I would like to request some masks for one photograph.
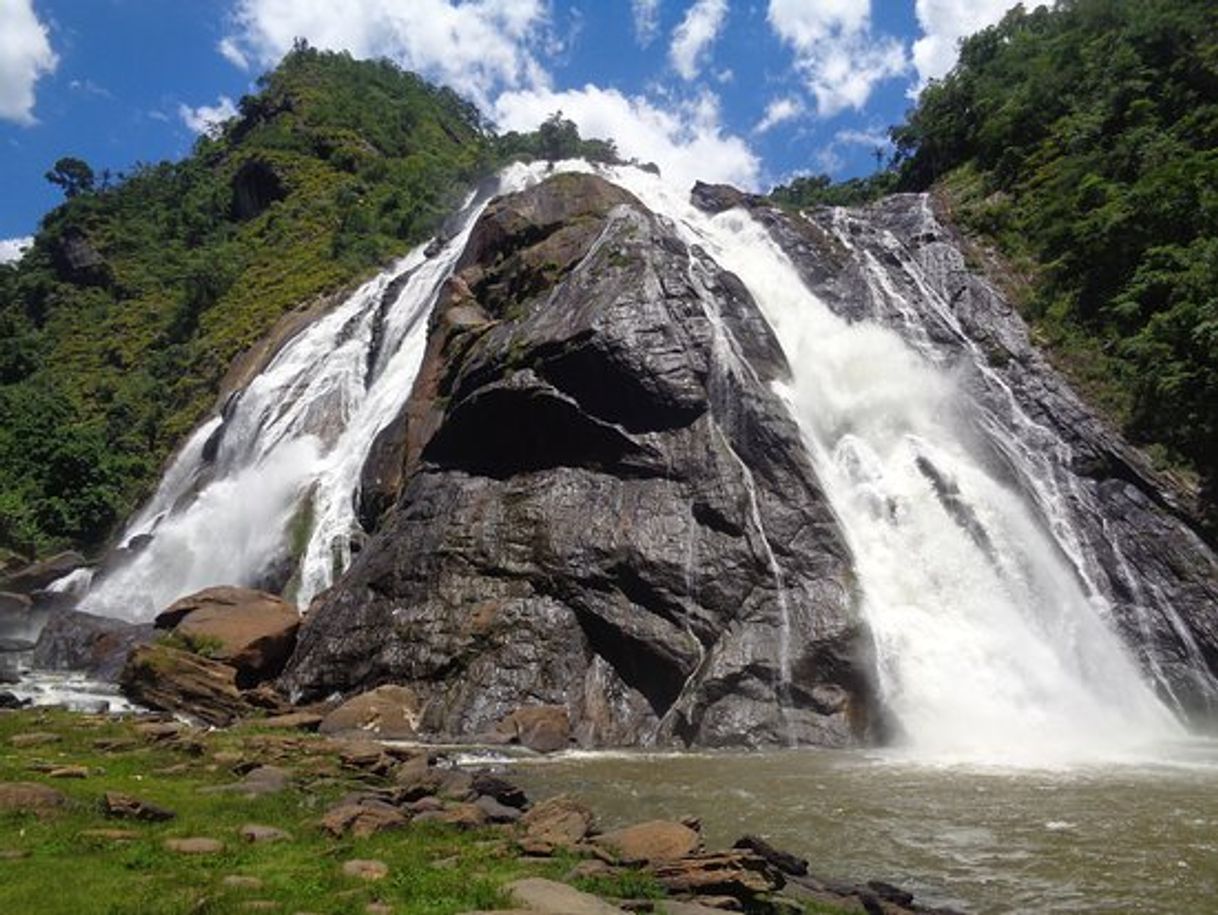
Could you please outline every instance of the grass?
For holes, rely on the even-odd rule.
[[[317,825],[329,804],[362,784],[357,777],[341,772],[319,738],[305,739],[317,751],[301,750],[286,764],[266,751],[282,738],[258,733],[257,729],[207,734],[197,754],[142,743],[118,753],[96,750],[95,740],[133,738],[132,724],[59,712],[23,712],[0,716],[0,781],[41,781],[63,791],[71,801],[66,810],[43,818],[24,813],[0,812],[0,848],[25,853],[28,857],[0,861],[0,911],[16,913],[222,913],[243,911],[250,900],[275,901],[284,912],[357,913],[373,900],[387,903],[397,912],[437,915],[503,906],[502,883],[523,876],[560,877],[567,861],[523,863],[494,828],[465,832],[437,824],[422,824],[364,839],[333,839]],[[236,781],[230,767],[237,756],[252,760],[265,759],[294,769],[293,787],[281,793],[250,800],[233,794],[201,794],[198,789]],[[121,791],[175,811],[178,817],[163,824],[106,819],[98,805],[106,790]],[[166,838],[204,836],[224,841],[226,850],[218,855],[183,856],[164,849]],[[390,866],[389,878],[368,884],[342,875],[341,863],[351,858],[378,859]],[[246,822],[272,825],[292,833],[291,841],[248,844],[237,833]],[[46,765],[86,765],[92,774],[86,779],[48,780],[36,770]],[[11,736],[32,731],[58,733],[60,742],[28,748],[12,747]],[[126,842],[83,836],[83,831],[102,828],[132,829],[140,835]],[[223,878],[230,875],[254,876],[264,882],[258,889],[225,887]]]

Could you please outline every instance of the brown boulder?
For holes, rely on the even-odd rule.
[[[582,841],[592,830],[595,821],[590,810],[582,804],[566,796],[558,796],[539,803],[521,817],[519,822],[527,839],[532,842],[557,847],[571,847]]]
[[[244,825],[239,829],[239,834],[244,841],[251,843],[264,843],[288,840],[292,838],[289,832],[271,826],[250,823]]]
[[[364,860],[357,859],[344,862],[341,867],[341,871],[344,875],[368,881],[376,881],[385,878],[389,872],[389,868],[384,862],[374,859]]]
[[[191,855],[203,855],[218,854],[224,850],[224,845],[221,841],[205,837],[190,837],[188,838],[172,838],[165,840],[164,845],[166,849],[180,854]]]
[[[293,605],[271,594],[253,589],[223,586],[210,588],[178,600],[157,616],[155,624],[158,629],[168,628],[194,644],[207,646],[209,656],[237,668],[239,685],[249,686],[277,676],[282,670],[295,645],[301,617]]]
[[[785,882],[781,875],[760,856],[748,851],[735,850],[727,852],[692,855],[675,861],[659,862],[650,865],[649,871],[669,893],[729,896],[746,902],[761,894],[769,893],[781,888]]]
[[[697,832],[680,823],[659,820],[646,822],[609,832],[594,838],[593,843],[614,853],[625,862],[651,862],[666,861],[683,858],[697,851],[701,844],[701,837]]]
[[[570,744],[571,728],[568,712],[565,706],[555,705],[541,705],[519,708],[500,721],[496,728],[499,736],[509,743],[517,743],[541,753],[554,752],[565,748]]]
[[[155,709],[183,714],[214,726],[227,726],[250,711],[237,687],[235,669],[225,664],[204,658],[191,652],[156,644],[138,646],[129,656],[118,681],[123,693],[134,702]]]
[[[149,822],[158,822],[170,820],[177,816],[174,812],[154,804],[120,792],[106,792],[102,801],[102,811],[108,816],[118,818],[139,820]]]
[[[335,837],[340,837],[347,833],[359,838],[367,837],[386,830],[399,828],[408,824],[408,819],[402,812],[388,802],[372,797],[368,797],[342,801],[325,813],[320,825]]]
[[[64,805],[68,799],[60,792],[47,786],[33,782],[0,782],[0,810],[33,813],[41,816]]]
[[[421,704],[415,692],[407,687],[392,685],[383,685],[349,699],[325,716],[318,729],[322,734],[335,734],[357,731],[366,731],[382,739],[401,739],[415,736],[421,710]]]

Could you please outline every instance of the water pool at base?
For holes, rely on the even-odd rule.
[[[855,881],[884,879],[912,890],[923,904],[951,905],[972,913],[1197,913],[1218,911],[1218,743],[1195,741],[1173,746],[1171,763],[1138,762],[1039,769],[923,764],[885,753],[806,750],[756,754],[572,754],[512,764],[511,769],[535,797],[570,792],[590,803],[605,829],[646,819],[697,815],[709,847],[726,847],[744,833],[759,833],[779,847],[808,858],[814,875]]]

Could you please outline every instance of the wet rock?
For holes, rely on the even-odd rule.
[[[733,848],[751,851],[758,855],[785,874],[793,876],[803,876],[808,874],[808,864],[807,860],[777,849],[760,837],[753,835],[745,835],[734,843]]]
[[[382,861],[371,859],[353,859],[342,863],[341,872],[346,876],[368,881],[380,881],[389,875],[389,866]]]
[[[211,725],[228,726],[250,711],[242,697],[236,683],[237,671],[232,667],[182,650],[156,644],[139,646],[130,655],[120,675],[119,682],[124,694],[134,702],[148,707],[182,714]]]
[[[687,826],[674,822],[656,820],[619,829],[594,837],[593,843],[614,853],[625,862],[649,862],[664,861],[682,858],[697,851],[701,845],[701,836]]]
[[[535,706],[517,709],[497,724],[496,731],[509,743],[518,743],[537,752],[548,753],[567,748],[571,739],[571,729],[567,709],[562,706]]]
[[[32,626],[31,615],[33,603],[30,597],[24,594],[0,591],[0,637],[23,637],[28,634]]]
[[[571,847],[585,839],[593,829],[594,817],[590,810],[581,803],[569,797],[559,796],[539,803],[526,813],[519,821],[525,836],[532,841],[555,847]]]
[[[58,579],[88,564],[86,558],[75,551],[66,551],[54,555],[46,559],[32,563],[0,577],[0,591],[28,595],[32,592],[43,589]]]
[[[65,805],[68,801],[64,794],[50,787],[33,782],[0,782],[0,810],[30,813],[44,815]]]
[[[868,635],[857,625],[849,553],[806,456],[800,432],[769,384],[789,371],[773,334],[741,283],[685,244],[629,194],[589,175],[561,175],[490,205],[432,311],[426,354],[405,409],[397,461],[405,468],[401,491],[346,574],[312,607],[281,683],[308,701],[391,681],[412,688],[421,702],[420,733],[483,737],[519,709],[538,705],[566,709],[572,740],[580,746],[662,743],[754,746],[795,741],[844,746],[874,737]],[[839,686],[843,700],[829,707],[813,699],[817,687]],[[794,649],[784,663],[779,645],[785,605]],[[556,731],[546,734],[546,747],[566,746]]]
[[[38,669],[79,671],[104,681],[117,680],[130,651],[153,640],[153,628],[149,625],[136,625],[121,620],[70,610],[51,614],[34,647],[33,664]]]
[[[654,863],[647,870],[671,893],[687,893],[705,895],[723,895],[747,902],[760,895],[781,889],[785,882],[780,874],[758,855],[745,851],[726,852],[692,855],[677,861]]]
[[[522,788],[503,778],[488,772],[475,773],[470,787],[476,794],[490,797],[507,806],[523,809],[528,805],[528,797]]]
[[[529,911],[543,915],[622,915],[623,911],[590,894],[582,892],[565,884],[541,878],[526,878],[508,884],[503,888],[513,903]]]
[[[247,588],[223,586],[209,588],[178,600],[156,617],[155,626],[159,629],[168,629],[190,641],[208,645],[208,656],[236,668],[238,686],[248,688],[279,673],[294,647],[300,618],[294,606],[271,594]]]
[[[29,704],[30,700],[20,698],[11,692],[5,691],[0,691],[0,709],[5,709],[12,710],[21,708]]]
[[[174,838],[166,839],[163,844],[167,850],[184,855],[211,855],[221,853],[224,849],[224,843],[218,840],[206,837],[189,837],[185,838]]]
[[[507,823],[517,821],[522,815],[522,810],[504,804],[492,797],[483,795],[475,801],[476,806],[484,813],[487,821],[494,823]]]
[[[411,688],[391,685],[384,685],[348,699],[324,717],[318,730],[324,734],[338,734],[354,731],[366,731],[380,739],[391,740],[415,737],[420,713],[420,701]]]
[[[0,653],[24,653],[32,650],[35,644],[32,640],[17,638],[5,637],[0,639]]]
[[[765,203],[764,197],[743,192],[729,185],[717,184],[707,184],[697,180],[691,192],[691,202],[698,208],[710,214],[717,214],[733,208],[749,208]]]
[[[173,819],[176,815],[173,811],[155,804],[121,792],[107,791],[102,798],[102,810],[105,815],[116,818],[137,820],[148,822],[163,822]]]
[[[243,825],[239,830],[240,837],[246,842],[257,844],[291,840],[291,834],[275,827],[253,823]]]

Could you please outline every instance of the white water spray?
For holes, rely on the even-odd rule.
[[[428,315],[487,200],[471,201],[462,213],[460,229],[429,259],[423,245],[352,294],[345,302],[295,336],[219,416],[208,420],[193,434],[172,463],[153,498],[130,522],[120,542],[127,544],[152,536],[130,561],[98,582],[82,601],[81,610],[134,620],[148,620],[176,598],[218,584],[255,585],[276,566],[294,566],[296,602],[303,607],[351,562],[361,470],[378,433],[392,421],[408,397],[426,345]],[[521,190],[545,177],[545,165],[516,165],[500,174],[499,192]],[[401,283],[390,303],[382,302],[395,279]],[[222,436],[211,460],[206,457],[213,435]]]
[[[914,749],[937,758],[1040,762],[1121,755],[1181,735],[1181,728],[1145,682],[1134,660],[1106,622],[1107,606],[1085,582],[1086,567],[1055,477],[1047,471],[1037,438],[1013,447],[1006,432],[997,446],[1011,450],[1033,504],[994,475],[975,445],[976,425],[988,430],[990,418],[969,415],[980,409],[934,356],[914,308],[897,301],[905,335],[872,322],[848,323],[808,291],[794,266],[761,225],[741,210],[709,216],[690,206],[687,194],[637,172],[623,172],[613,176],[743,281],[772,325],[794,371],[792,382],[778,388],[803,430],[817,473],[850,543],[862,592],[863,612],[876,642],[882,691]],[[862,258],[871,295],[900,296],[874,257]]]

